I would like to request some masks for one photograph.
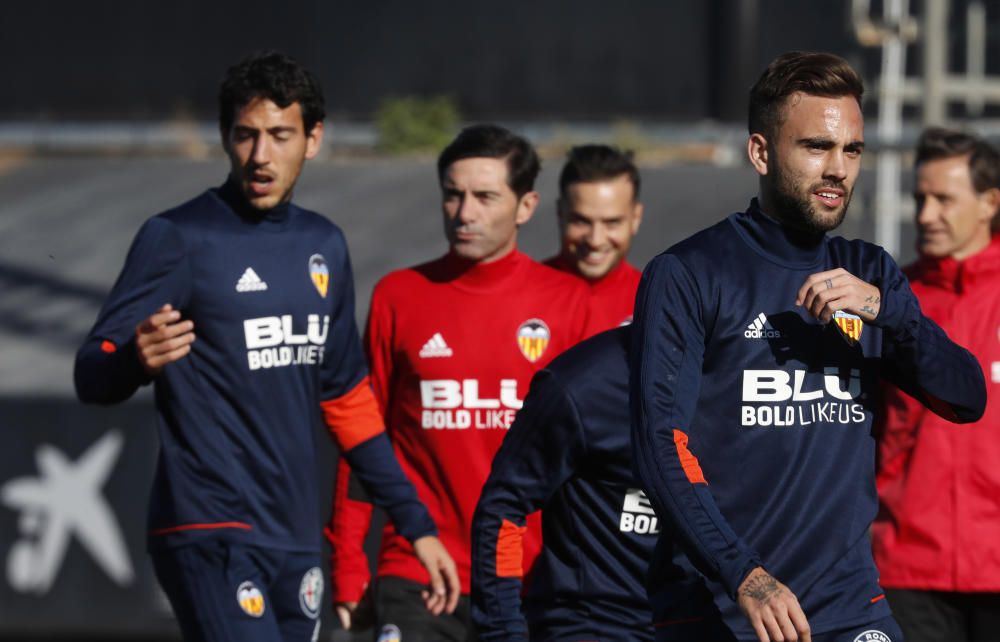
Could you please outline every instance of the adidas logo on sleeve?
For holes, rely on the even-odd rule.
[[[453,351],[445,342],[440,332],[433,335],[423,346],[419,353],[419,358],[449,357],[453,356]]]
[[[781,332],[773,328],[764,313],[760,313],[748,326],[744,334],[745,338],[750,339],[764,339],[781,338]]]
[[[244,292],[263,291],[267,290],[268,286],[256,273],[251,267],[248,267],[240,278],[235,288],[237,292]]]

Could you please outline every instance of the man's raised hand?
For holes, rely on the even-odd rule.
[[[188,354],[195,339],[193,331],[194,323],[189,320],[181,320],[181,314],[170,305],[166,304],[138,325],[135,330],[137,355],[145,371],[151,376],[158,376],[164,366],[180,359]]]
[[[858,316],[865,322],[873,322],[880,311],[881,293],[877,287],[856,277],[842,268],[812,274],[808,277],[797,293],[795,303],[806,308],[809,314],[825,323],[830,321],[836,311],[844,311]]]

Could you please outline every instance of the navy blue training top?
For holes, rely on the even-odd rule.
[[[194,323],[196,339],[189,354],[168,366],[156,377],[155,398],[161,444],[149,511],[150,546],[174,545],[211,535],[282,550],[319,551],[321,537],[313,429],[320,420],[320,402],[340,398],[362,383],[367,373],[355,323],[353,280],[345,241],[341,229],[324,217],[288,203],[262,213],[251,209],[235,186],[229,183],[146,221],[137,234],[120,275],[77,357],[74,380],[81,401],[106,404],[124,401],[149,380],[137,358],[134,335],[137,324],[168,302]],[[373,490],[411,537],[434,533],[434,525],[400,470],[384,432],[356,446],[345,455],[367,472]]]
[[[526,639],[530,628],[530,640],[653,640],[651,617],[644,582],[660,526],[632,471],[628,411],[628,328],[606,331],[568,350],[535,375],[524,404],[496,456],[473,519],[472,582],[473,613],[481,639]],[[530,575],[521,616],[521,579],[497,577],[497,540],[504,520],[524,527],[526,515],[542,508],[543,547]]]
[[[672,522],[671,537],[661,537],[650,572],[650,595],[656,624],[663,629],[696,618],[721,619],[738,638],[757,639],[735,601],[735,591],[753,567],[761,565],[797,595],[814,634],[874,621],[888,615],[866,533],[877,511],[872,424],[880,378],[885,377],[936,411],[956,421],[975,421],[985,408],[985,383],[977,360],[922,314],[903,274],[881,247],[860,241],[795,234],[761,212],[754,201],[745,213],[737,213],[668,249],[647,266],[637,295],[631,365],[632,446],[638,473],[657,513]],[[823,324],[795,305],[796,293],[809,275],[840,267],[881,290],[881,309],[874,323]]]

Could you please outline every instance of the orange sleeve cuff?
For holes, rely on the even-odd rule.
[[[496,572],[498,577],[514,577],[519,578],[523,577],[522,559],[523,555],[523,540],[527,527],[520,527],[508,520],[504,519],[498,534],[496,546]]]
[[[680,462],[683,470],[689,482],[693,484],[698,483],[707,484],[698,460],[690,451],[687,447],[689,438],[684,432],[674,429],[673,434],[674,440]]]
[[[347,451],[384,431],[384,423],[369,383],[369,379],[366,375],[352,390],[337,398],[324,401],[320,404],[327,427],[343,451]]]

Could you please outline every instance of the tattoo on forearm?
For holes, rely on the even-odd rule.
[[[774,577],[767,575],[759,577],[756,577],[749,580],[742,590],[743,595],[762,603],[768,602],[770,598],[779,592],[780,588]]]
[[[878,310],[869,305],[861,306],[861,312],[867,313],[873,316],[873,317],[877,316]]]

